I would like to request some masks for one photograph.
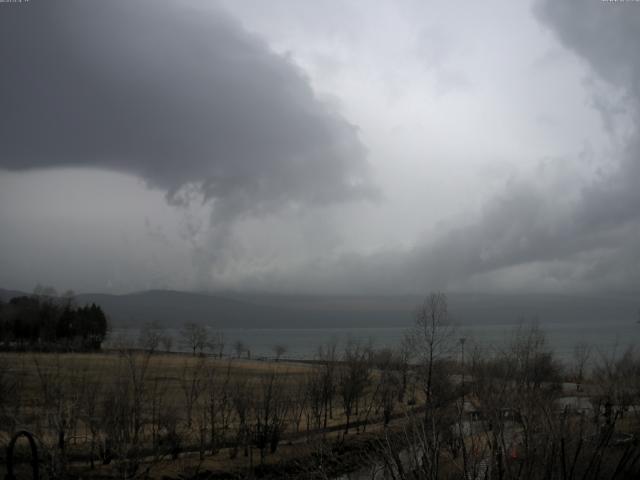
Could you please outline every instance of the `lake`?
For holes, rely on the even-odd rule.
[[[273,346],[282,345],[288,348],[283,358],[300,359],[312,359],[319,347],[333,341],[338,342],[338,351],[351,339],[362,342],[372,342],[375,347],[395,347],[399,345],[407,331],[406,327],[389,327],[385,328],[266,329],[221,329],[225,340],[225,352],[231,355],[235,341],[242,341],[251,352],[252,357],[273,357]],[[626,347],[638,345],[640,341],[640,324],[628,322],[607,322],[579,324],[538,322],[538,326],[545,332],[548,344],[561,360],[570,361],[575,346],[580,343],[586,343],[593,347],[595,355],[622,352]],[[500,324],[501,325],[457,325],[456,330],[456,338],[467,338],[467,348],[471,347],[474,343],[486,348],[500,348],[507,344],[517,326]],[[139,330],[135,329],[114,329],[110,336],[111,342],[120,335],[130,339],[137,339]],[[175,339],[173,349],[177,351],[188,351],[181,343],[179,329],[166,329]]]

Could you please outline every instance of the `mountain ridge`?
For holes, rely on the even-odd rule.
[[[424,297],[413,295],[384,296],[366,295],[315,295],[190,292],[171,290],[147,290],[125,294],[92,293],[78,294],[75,298],[79,305],[96,303],[104,309],[114,327],[139,327],[151,321],[155,321],[167,327],[178,327],[188,322],[206,323],[221,328],[315,328],[406,327],[413,323],[415,312]],[[471,294],[453,293],[448,296],[450,309],[454,322],[462,324],[516,324],[521,321],[571,323],[605,321],[636,322],[638,313],[639,297],[635,295],[598,295],[584,296],[553,294]],[[10,297],[30,294],[21,291],[0,289],[0,299],[7,302]]]

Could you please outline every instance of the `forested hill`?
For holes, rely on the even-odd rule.
[[[216,295],[162,290],[155,290],[123,295],[97,294],[79,294],[75,301],[80,305],[95,303],[101,306],[115,327],[130,326],[135,327],[154,320],[168,327],[181,325],[187,322],[202,322],[222,328],[292,328],[409,326],[413,321],[413,313],[421,301],[419,296],[338,296],[316,295],[255,295],[228,293]],[[503,295],[451,294],[448,298],[451,314],[457,322],[463,324],[511,324],[536,318],[542,322],[637,322],[640,297],[628,295],[622,296]],[[23,292],[0,290],[0,299],[6,302],[9,298],[27,294]]]

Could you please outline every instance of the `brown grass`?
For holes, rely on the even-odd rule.
[[[141,352],[122,354],[114,351],[102,353],[10,353],[0,354],[0,361],[6,370],[20,379],[20,394],[25,418],[36,418],[43,415],[42,405],[43,385],[42,377],[48,377],[60,385],[82,381],[89,385],[94,384],[109,385],[130,374],[128,362],[134,362],[138,367],[148,360],[145,381],[148,386],[160,380],[165,388],[166,404],[182,414],[186,404],[181,379],[204,361],[209,368],[215,368],[217,381],[222,381],[228,374],[232,382],[245,383],[257,389],[273,372],[277,374],[280,388],[292,393],[305,381],[308,374],[318,367],[312,364],[286,361],[262,361],[224,358],[196,357],[186,354],[155,354],[148,356]],[[230,459],[230,450],[224,448],[217,454],[200,460],[197,453],[184,454],[177,460],[164,459],[155,465],[154,472],[170,477],[188,471],[193,473],[197,470],[242,472],[251,464],[259,464],[259,453],[254,449],[252,459],[244,456],[242,449],[235,459]],[[266,456],[266,464],[275,464],[309,454],[310,447],[305,443],[310,439],[304,435],[307,426],[303,415],[299,434],[294,433],[291,420],[276,454]],[[333,417],[328,423],[332,432],[316,432],[315,437],[336,439],[342,436],[341,426],[346,422],[337,396],[334,400]],[[69,439],[68,453],[86,456],[87,446],[86,441],[78,443]],[[193,431],[185,435],[185,448],[194,450],[195,435]],[[39,419],[40,426],[26,424],[22,426],[43,436],[42,427],[47,423]],[[77,437],[86,438],[86,426],[79,422]],[[111,467],[98,466],[94,473],[99,475],[111,472]],[[368,425],[368,435],[380,429],[380,425]],[[77,462],[81,472],[86,471],[87,461]],[[49,444],[55,444],[55,439],[51,433],[47,439]],[[8,440],[6,433],[0,432],[3,442]],[[355,428],[349,438],[355,438]]]

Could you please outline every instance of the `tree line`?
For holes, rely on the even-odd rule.
[[[62,298],[35,294],[30,296],[22,296],[11,298],[6,304],[0,300],[0,348],[5,350],[72,351],[88,351],[99,350],[106,336],[108,328],[107,317],[99,305],[76,306],[71,295]]]

